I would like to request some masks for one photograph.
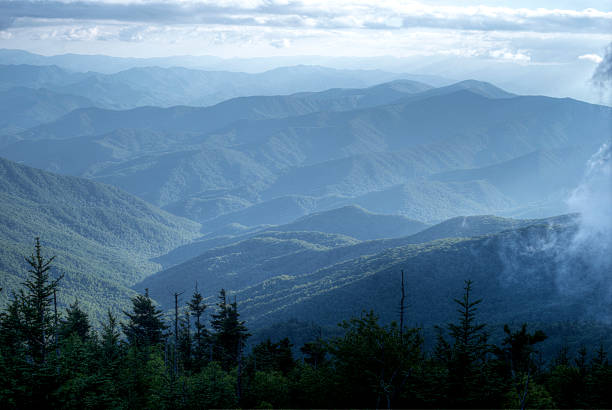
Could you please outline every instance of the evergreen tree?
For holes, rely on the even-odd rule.
[[[501,386],[495,386],[488,384],[494,381],[488,373],[487,358],[490,348],[487,342],[489,337],[485,331],[485,325],[476,323],[476,313],[482,299],[472,300],[472,281],[468,280],[465,282],[463,298],[454,300],[458,306],[457,310],[459,314],[458,323],[449,323],[447,327],[451,340],[449,344],[440,333],[435,353],[439,358],[443,358],[446,368],[440,388],[446,391],[446,396],[450,400],[446,405],[452,407],[479,407],[486,406],[491,394],[501,394]]]
[[[514,398],[511,404],[523,408],[528,401],[530,390],[530,383],[533,391],[534,383],[533,376],[537,369],[532,356],[536,353],[535,345],[545,340],[547,337],[542,331],[538,330],[533,333],[527,333],[527,324],[523,324],[520,330],[512,332],[507,324],[503,327],[506,336],[502,343],[503,349],[496,348],[495,351],[498,357],[505,362],[510,374],[509,378],[513,388],[511,394]]]
[[[295,365],[291,349],[292,345],[287,337],[274,344],[269,338],[264,342],[260,343],[254,347],[250,356],[248,366],[250,372],[263,371],[277,371],[287,375],[294,369]]]
[[[209,357],[209,350],[210,346],[209,339],[209,334],[203,320],[203,315],[207,307],[203,302],[202,294],[198,290],[197,283],[191,299],[187,304],[189,311],[194,319],[194,323],[195,331],[193,339],[193,364],[195,370],[199,370],[203,365],[207,357]]]
[[[222,289],[219,295],[219,301],[217,304],[218,312],[212,315],[212,320],[211,325],[214,332],[214,340],[216,357],[226,369],[237,364],[238,360],[241,356],[246,340],[250,335],[245,327],[244,322],[239,320],[239,315],[236,302],[228,303],[226,292]]]
[[[378,316],[371,311],[349,321],[344,321],[341,325],[346,331],[344,336],[332,340],[329,344],[332,359],[336,372],[338,387],[337,406],[348,407],[391,407],[399,398],[410,380],[415,374],[415,370],[422,358],[422,339],[418,329],[405,329],[401,332],[397,323],[393,322],[387,326],[380,325]]]
[[[34,251],[31,256],[25,258],[30,267],[22,289],[15,295],[0,320],[0,354],[3,373],[7,374],[16,387],[7,391],[6,403],[13,403],[15,407],[25,408],[47,406],[51,404],[51,395],[58,381],[55,377],[59,371],[57,356],[48,354],[56,347],[56,317],[53,307],[54,298],[61,276],[54,280],[50,279],[50,269],[54,257],[47,259],[43,257],[39,238],[36,238]]]
[[[325,359],[327,354],[327,347],[324,341],[320,338],[312,342],[307,342],[299,349],[304,356],[304,362],[314,367],[315,369],[322,364],[325,363]]]
[[[91,326],[87,315],[80,307],[77,299],[66,311],[66,318],[61,321],[59,332],[63,340],[74,334],[84,341],[89,338]]]
[[[118,329],[118,322],[116,316],[113,315],[110,309],[107,312],[107,318],[106,322],[102,323],[102,330],[100,340],[100,342],[104,359],[108,362],[114,361],[119,356],[119,347],[120,333]]]
[[[55,256],[48,259],[43,258],[39,237],[35,241],[35,252],[26,260],[30,267],[28,271],[29,275],[23,284],[26,290],[19,293],[19,302],[22,312],[23,324],[23,331],[28,349],[28,354],[35,363],[41,364],[46,362],[48,353],[54,341],[54,333],[55,317],[52,310],[53,296],[63,275],[54,280],[50,279],[49,272]]]
[[[164,331],[169,327],[163,323],[162,317],[163,312],[155,307],[149,295],[147,290],[144,295],[138,295],[132,298],[133,309],[132,312],[123,312],[129,319],[128,324],[122,324],[123,331],[132,346],[143,347],[159,345],[165,340],[165,336]]]

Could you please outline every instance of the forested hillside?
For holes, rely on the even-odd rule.
[[[399,272],[404,270],[413,296],[414,309],[411,313],[417,323],[435,324],[446,319],[443,314],[436,316],[438,309],[445,310],[444,306],[432,307],[427,300],[431,298],[444,298],[450,288],[464,277],[478,279],[482,286],[502,304],[518,297],[519,306],[539,292],[537,299],[548,310],[541,310],[530,303],[528,311],[535,315],[524,320],[544,317],[548,314],[569,319],[565,314],[572,311],[571,318],[588,317],[584,311],[572,305],[561,313],[554,306],[560,308],[567,302],[557,289],[555,257],[571,239],[576,227],[575,215],[541,220],[515,220],[489,216],[455,218],[406,237],[347,243],[336,241],[316,244],[328,234],[292,232],[279,233],[269,230],[227,240],[230,244],[202,242],[187,246],[181,255],[173,250],[166,260],[176,263],[183,257],[198,250],[202,254],[147,278],[136,287],[141,293],[145,289],[168,310],[172,303],[168,288],[179,292],[192,289],[196,282],[205,297],[213,297],[218,287],[223,286],[240,300],[243,313],[250,323],[260,325],[293,318],[329,325],[369,307],[379,311],[385,321],[394,317]],[[499,316],[496,320],[521,320],[523,313],[520,309],[501,306],[494,310]],[[519,280],[517,275],[529,275],[524,271],[540,273],[527,281]],[[516,259],[507,255],[513,249],[517,249]],[[531,250],[530,243],[543,242]],[[283,231],[292,225],[278,227]]]
[[[78,178],[57,175],[20,165],[0,158],[0,241],[2,245],[0,260],[0,286],[6,290],[0,294],[2,305],[6,305],[10,292],[15,292],[23,279],[26,265],[23,257],[30,255],[34,237],[40,237],[48,256],[57,255],[52,276],[64,275],[59,300],[64,307],[78,298],[88,312],[100,314],[110,305],[117,312],[124,306],[132,293],[128,287],[156,271],[156,265],[148,260],[192,240],[199,229],[198,224],[166,213],[143,201],[113,187]]]

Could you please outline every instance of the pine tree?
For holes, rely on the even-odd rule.
[[[536,351],[534,347],[537,343],[544,341],[547,337],[542,331],[538,330],[531,334],[527,332],[527,325],[523,324],[520,330],[512,332],[507,324],[503,327],[506,336],[502,343],[503,349],[496,348],[495,352],[500,359],[506,362],[509,369],[510,376],[510,380],[513,385],[516,399],[513,404],[523,408],[527,402],[529,395],[530,387],[530,383],[533,384],[533,374],[536,370],[536,366],[533,359],[533,355]]]
[[[26,290],[19,293],[20,305],[23,317],[23,330],[28,348],[28,354],[35,363],[41,364],[46,362],[48,352],[54,342],[54,332],[55,318],[51,308],[54,294],[63,275],[60,275],[57,279],[51,280],[49,274],[55,256],[48,259],[43,258],[39,237],[36,237],[35,252],[25,261],[30,265],[29,274],[26,280],[23,284]]]
[[[169,327],[163,323],[162,317],[163,312],[155,307],[149,295],[147,290],[144,295],[138,295],[132,298],[133,309],[132,312],[123,312],[129,319],[128,324],[122,324],[123,331],[132,346],[141,347],[160,345],[165,339],[164,331]]]
[[[197,283],[191,299],[187,304],[189,310],[194,320],[195,332],[194,336],[193,359],[194,370],[199,370],[203,365],[208,354],[209,348],[209,334],[203,321],[203,315],[207,307],[203,302],[202,294],[198,290]]]
[[[500,393],[491,388],[487,391],[486,382],[492,381],[487,379],[487,356],[489,351],[488,336],[485,330],[485,325],[476,323],[476,312],[483,299],[473,300],[472,295],[472,281],[468,279],[465,283],[463,298],[454,300],[458,306],[457,310],[459,314],[458,323],[449,323],[447,327],[451,340],[449,344],[440,333],[435,352],[436,356],[445,360],[446,371],[445,378],[442,383],[451,402],[446,404],[452,407],[477,406],[486,405],[486,395]]]
[[[236,302],[228,303],[226,292],[222,289],[219,295],[219,301],[217,304],[218,312],[212,315],[212,320],[211,325],[214,331],[214,341],[217,358],[226,369],[237,364],[238,360],[241,356],[246,340],[250,334],[248,333],[243,321],[239,321],[239,315]]]
[[[118,329],[118,322],[116,316],[112,314],[110,308],[107,312],[107,318],[106,322],[102,323],[102,329],[100,341],[104,358],[108,362],[114,361],[119,353],[119,345],[120,333]]]
[[[89,338],[91,326],[87,315],[80,307],[77,299],[66,311],[66,318],[61,321],[59,332],[63,340],[66,339],[73,334],[76,334],[83,342]]]

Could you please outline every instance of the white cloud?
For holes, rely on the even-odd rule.
[[[287,48],[291,46],[291,40],[284,38],[285,39],[274,40],[270,42],[270,45],[276,48]]]
[[[601,63],[603,61],[603,57],[597,54],[585,54],[579,56],[578,59],[583,60],[587,60],[597,64]]]
[[[62,19],[131,22],[169,24],[235,24],[276,27],[281,26],[355,29],[426,28],[552,32],[591,32],[608,33],[612,22],[612,13],[591,8],[580,10],[537,8],[517,8],[493,6],[467,6],[429,5],[418,1],[366,0],[240,0],[176,0],[170,1],[154,0],[48,1],[20,0],[0,3],[0,29],[20,24],[19,19]]]
[[[507,49],[502,49],[500,50],[491,50],[488,54],[492,57],[498,59],[508,60],[521,63],[527,63],[531,61],[531,58],[525,50],[512,51]]]

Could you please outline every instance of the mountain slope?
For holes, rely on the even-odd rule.
[[[148,260],[192,239],[199,228],[197,224],[166,213],[116,188],[74,177],[60,176],[0,159],[0,241],[2,245],[0,261],[0,287],[14,291],[25,275],[24,261],[19,256],[31,254],[34,238],[40,235],[45,255],[57,255],[54,272],[66,274],[61,284],[60,301],[64,304],[71,303],[76,296],[92,313],[101,314],[111,300],[118,310],[125,305],[131,292],[128,287],[156,270],[156,266]],[[7,291],[0,296],[6,302]]]
[[[610,133],[611,108],[567,99],[510,96],[491,85],[475,82],[464,82],[436,95],[431,89],[390,104],[338,112],[316,112],[305,115],[262,119],[242,119],[213,130],[209,128],[231,120],[230,115],[219,115],[223,105],[202,109],[183,107],[164,109],[148,107],[127,111],[78,110],[58,121],[23,133],[22,138],[64,138],[78,134],[107,133],[88,137],[86,150],[92,154],[79,159],[92,162],[73,167],[68,160],[74,153],[66,142],[49,142],[41,156],[34,153],[34,143],[22,141],[0,150],[12,159],[62,172],[70,172],[115,185],[167,209],[212,225],[212,231],[233,222],[248,225],[287,223],[305,214],[353,204],[378,213],[401,214],[410,218],[433,222],[464,214],[550,215],[563,210],[562,195],[573,187],[581,172],[579,164],[582,159],[572,147],[583,146],[585,153],[596,149]],[[286,105],[280,96],[274,104],[263,105],[262,110],[278,115],[301,110],[304,104]],[[522,191],[511,175],[518,165],[538,173],[537,179],[523,173],[515,178],[529,183],[529,189]],[[246,115],[257,113],[257,99],[227,102],[244,105]],[[356,90],[330,91],[307,97],[324,101],[337,93],[351,93]],[[275,217],[279,202],[287,202],[289,206]],[[45,155],[51,151],[55,157],[50,164]],[[392,83],[386,87],[404,87],[405,83]],[[51,145],[63,145],[63,149],[52,149]]]
[[[24,131],[40,124],[53,121],[75,109],[93,106],[93,102],[83,97],[61,94],[44,89],[38,89],[36,90],[24,87],[17,87],[6,90],[0,91],[0,133],[11,134]]]
[[[219,286],[255,298],[251,292],[275,292],[275,287],[289,291],[296,300],[316,294],[309,291],[299,294],[308,284],[308,278],[317,277],[321,286],[330,290],[337,286],[333,279],[327,280],[324,271],[336,275],[338,269],[348,263],[356,273],[364,271],[361,264],[381,253],[391,249],[419,244],[415,249],[426,247],[424,243],[449,238],[465,238],[491,234],[536,225],[542,226],[571,224],[574,218],[568,217],[540,220],[516,220],[487,216],[455,218],[410,236],[359,242],[353,239],[339,240],[346,237],[315,232],[280,232],[269,230],[233,238],[223,237],[206,239],[181,247],[158,259],[161,263],[171,267],[147,278],[135,287],[140,290],[148,288],[152,296],[168,309],[171,305],[170,295],[166,290],[170,287],[181,289],[191,289],[196,280],[205,286],[200,288],[204,295],[213,298]],[[313,244],[306,246],[296,246],[295,238]],[[192,255],[199,255],[180,263]],[[278,284],[287,284],[287,289]],[[286,229],[281,225],[280,230]],[[289,242],[292,246],[287,248]]]
[[[427,227],[425,224],[402,216],[373,214],[361,208],[352,205],[332,210],[308,215],[299,219],[292,223],[270,229],[278,231],[315,231],[342,234],[361,240],[367,240],[405,236],[413,234]]]
[[[322,111],[345,111],[391,103],[403,97],[430,89],[427,85],[412,81],[402,80],[362,89],[334,89],[321,92],[300,93],[291,95],[253,96],[233,98],[209,107],[192,107],[180,106],[167,108],[155,107],[142,107],[126,110],[113,110],[94,107],[77,111],[53,123],[36,128],[22,135],[22,138],[63,138],[104,134],[119,129],[146,129],[160,131],[208,133],[242,119],[254,120],[297,116]],[[70,89],[65,92],[72,92],[78,95],[84,94]],[[122,89],[122,93],[131,93],[131,89]],[[139,105],[154,105],[151,101]]]
[[[475,280],[474,296],[485,300],[479,310],[479,320],[490,323],[589,320],[595,317],[609,317],[612,313],[606,301],[606,293],[609,289],[599,270],[589,263],[589,253],[575,254],[559,261],[559,256],[565,254],[567,244],[572,240],[574,229],[538,225],[481,238],[436,241],[421,245],[410,245],[389,249],[374,255],[349,260],[305,275],[277,277],[238,292],[237,296],[243,316],[251,321],[251,327],[295,317],[305,321],[316,319],[330,325],[346,317],[357,315],[363,309],[375,309],[385,321],[397,319],[399,271],[405,271],[409,302],[409,322],[427,327],[449,321],[454,315],[453,298],[460,294],[464,279]],[[577,278],[571,272],[576,269],[582,269],[584,274]],[[568,272],[565,262],[571,267]]]
[[[232,71],[209,71],[176,67],[134,67],[110,74],[104,74],[92,71],[82,72],[75,72],[52,66],[23,65],[0,65],[0,90],[18,86],[34,88],[47,88],[61,93],[81,96],[89,99],[100,107],[115,109],[129,109],[141,106],[152,106],[167,107],[179,105],[208,106],[233,98],[244,96],[289,94],[306,91],[314,92],[334,88],[362,88],[411,76],[374,70],[340,70],[316,66],[302,66],[282,67],[260,73],[248,73]],[[422,91],[431,87],[413,81],[411,85],[395,86],[396,96],[405,95],[412,88],[412,92]],[[353,98],[345,98],[345,103],[358,104],[358,95]],[[388,92],[384,93],[379,90],[377,97],[387,98],[392,97]],[[368,105],[365,98],[364,105]]]

